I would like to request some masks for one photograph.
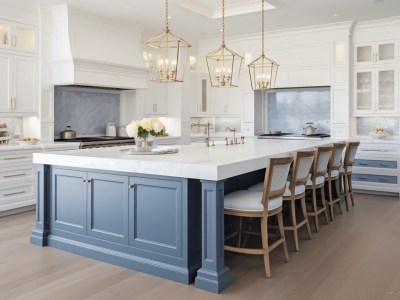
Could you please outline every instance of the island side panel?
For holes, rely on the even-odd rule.
[[[32,231],[30,238],[30,243],[39,246],[47,246],[47,237],[49,233],[49,202],[50,188],[49,173],[50,167],[46,165],[37,165],[36,170],[37,183],[37,187],[36,191],[37,193],[36,200],[37,198],[36,213],[36,227]]]
[[[225,266],[224,257],[224,181],[201,181],[202,185],[202,267],[198,270],[195,282],[196,287],[205,290],[216,293],[220,292],[232,284],[232,280],[231,273],[229,268]]]

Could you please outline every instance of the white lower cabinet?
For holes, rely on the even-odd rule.
[[[21,150],[16,147],[9,147],[9,150],[0,152],[0,216],[8,214],[13,210],[18,209],[36,204],[36,166],[33,164],[32,159],[33,153],[46,151],[69,150],[78,149],[79,145],[71,145],[67,144],[61,148],[59,146],[55,147],[51,145],[40,148],[25,149]]]
[[[361,144],[357,152],[356,159],[353,165],[352,176],[353,189],[364,191],[380,193],[392,193],[400,195],[400,159],[399,144],[373,143],[361,143]]]

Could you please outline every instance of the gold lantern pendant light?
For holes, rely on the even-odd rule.
[[[266,56],[264,50],[264,0],[261,0],[262,4],[262,52],[260,57],[253,61],[248,65],[250,76],[251,86],[254,91],[264,91],[269,90],[274,88],[276,80],[278,70],[279,66],[275,61],[267,57]]]
[[[222,45],[216,50],[210,53],[206,57],[207,65],[210,78],[210,82],[212,87],[237,87],[239,81],[240,71],[243,59],[243,57],[231,50],[226,47],[225,42],[225,0],[222,0]]]
[[[178,82],[183,82],[188,62],[189,52],[191,45],[184,40],[171,33],[169,29],[168,16],[168,0],[165,0],[165,28],[163,32],[145,42],[145,48],[144,57],[146,66],[150,69],[150,81],[163,83]]]

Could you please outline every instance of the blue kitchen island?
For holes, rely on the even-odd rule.
[[[228,146],[218,145],[209,148],[202,144],[179,146],[179,153],[163,155],[130,155],[128,151],[120,151],[128,147],[105,148],[34,154],[34,161],[37,165],[37,222],[30,239],[33,245],[50,246],[96,259],[187,284],[195,282],[196,287],[218,293],[230,285],[232,281],[231,273],[224,261],[224,216],[223,201],[225,193],[238,189],[243,189],[263,179],[263,172],[268,157],[283,155],[302,149],[329,143],[328,139],[318,141],[300,140],[266,140],[248,139],[245,144]]]

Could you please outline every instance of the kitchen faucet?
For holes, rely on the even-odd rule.
[[[234,132],[233,133],[233,141],[232,139],[231,144],[235,143],[236,145],[237,143],[236,134],[236,130],[235,128],[231,129],[230,127],[226,127],[226,131]]]

